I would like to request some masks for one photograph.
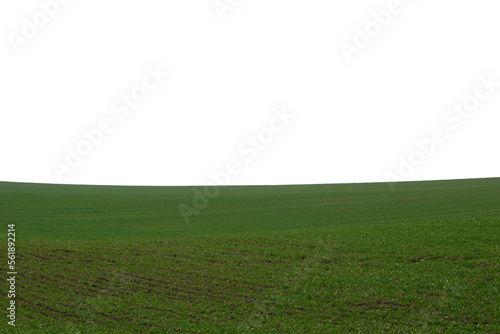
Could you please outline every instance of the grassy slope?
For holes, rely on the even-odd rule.
[[[249,232],[275,231],[306,228],[319,228],[342,224],[415,222],[425,220],[484,217],[500,215],[500,178],[487,179],[422,182],[411,182],[398,184],[396,192],[391,192],[387,184],[360,184],[246,187],[227,187],[197,216],[192,216],[190,224],[186,224],[178,208],[181,202],[192,206],[194,194],[190,187],[125,187],[77,186],[0,183],[0,223],[15,222],[21,239],[35,239],[58,240],[155,238]]]
[[[18,331],[43,333],[158,332],[175,331],[209,333],[232,332],[446,332],[500,332],[499,293],[500,259],[500,179],[402,183],[394,194],[383,184],[258,187],[229,187],[189,224],[185,224],[176,205],[193,200],[190,188],[157,188],[58,186],[0,183],[1,217],[4,224],[16,222],[18,242]]]

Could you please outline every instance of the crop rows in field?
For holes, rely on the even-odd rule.
[[[496,332],[500,327],[498,306],[499,258],[499,220],[495,218],[392,225],[368,225],[322,230],[172,239],[161,241],[56,241],[25,241],[20,249],[19,312],[21,325],[25,328],[48,328],[46,332],[96,332],[151,332],[179,331],[200,333],[270,331],[321,333],[330,331],[437,331],[442,330]]]

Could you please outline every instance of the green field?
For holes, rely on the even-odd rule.
[[[179,210],[179,204],[193,205],[194,187],[121,187],[0,183],[0,219],[6,235],[8,224],[16,224],[16,328],[7,325],[8,318],[4,315],[0,331],[12,333],[155,333],[175,332],[198,333],[378,333],[500,333],[500,178],[398,183],[393,193],[386,183],[360,184],[226,187],[186,222]],[[5,290],[5,315],[8,301]]]

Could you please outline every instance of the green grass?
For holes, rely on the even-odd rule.
[[[67,186],[0,183],[1,218],[7,232],[7,223],[16,223],[18,286],[17,329],[8,328],[4,318],[0,331],[28,333],[162,333],[175,331],[193,333],[378,333],[500,333],[500,179],[400,183],[393,194],[386,184],[365,184],[247,187],[228,187],[186,225],[177,205],[193,201],[192,189],[180,187],[119,187]]]
[[[500,215],[500,178],[423,182],[409,182],[397,184],[397,191],[392,193],[386,183],[324,185],[227,187],[221,191],[219,196],[210,200],[209,205],[196,216],[191,216],[190,223],[186,223],[178,208],[179,204],[192,205],[194,195],[192,187],[138,187],[82,186],[6,183],[0,183],[0,223],[16,222],[20,239],[59,240],[145,239],[218,234],[323,228],[337,225],[367,223],[405,223],[441,219],[474,218]]]

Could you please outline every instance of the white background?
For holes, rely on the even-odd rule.
[[[242,0],[221,18],[210,0],[183,1],[151,0],[70,1],[16,53],[8,34],[21,34],[24,16],[30,20],[41,9],[39,1],[19,0],[0,3],[0,155],[0,180],[51,183],[157,185],[198,185],[211,183],[210,171],[221,171],[231,159],[241,160],[241,172],[230,179],[232,184],[260,184],[385,182],[384,172],[397,170],[400,156],[408,156],[416,147],[414,141],[429,137],[435,127],[445,128],[449,136],[406,180],[467,178],[499,176],[498,145],[500,141],[500,89],[455,130],[442,121],[445,110],[472,94],[479,83],[478,77],[492,75],[500,82],[499,2],[491,0],[463,1],[401,0],[401,12],[348,63],[340,47],[341,42],[353,43],[356,27],[364,28],[373,19],[369,12],[387,9],[389,1],[273,0]],[[109,134],[79,166],[64,174],[64,181],[59,180],[52,166],[54,161],[64,163],[67,146],[75,147],[84,138],[81,131],[95,128],[104,117],[117,119],[110,106],[114,100],[142,81],[146,66],[158,66],[170,73],[163,84]],[[286,106],[298,116],[250,163],[243,160],[236,149],[249,135],[256,134],[270,122],[273,108]]]

